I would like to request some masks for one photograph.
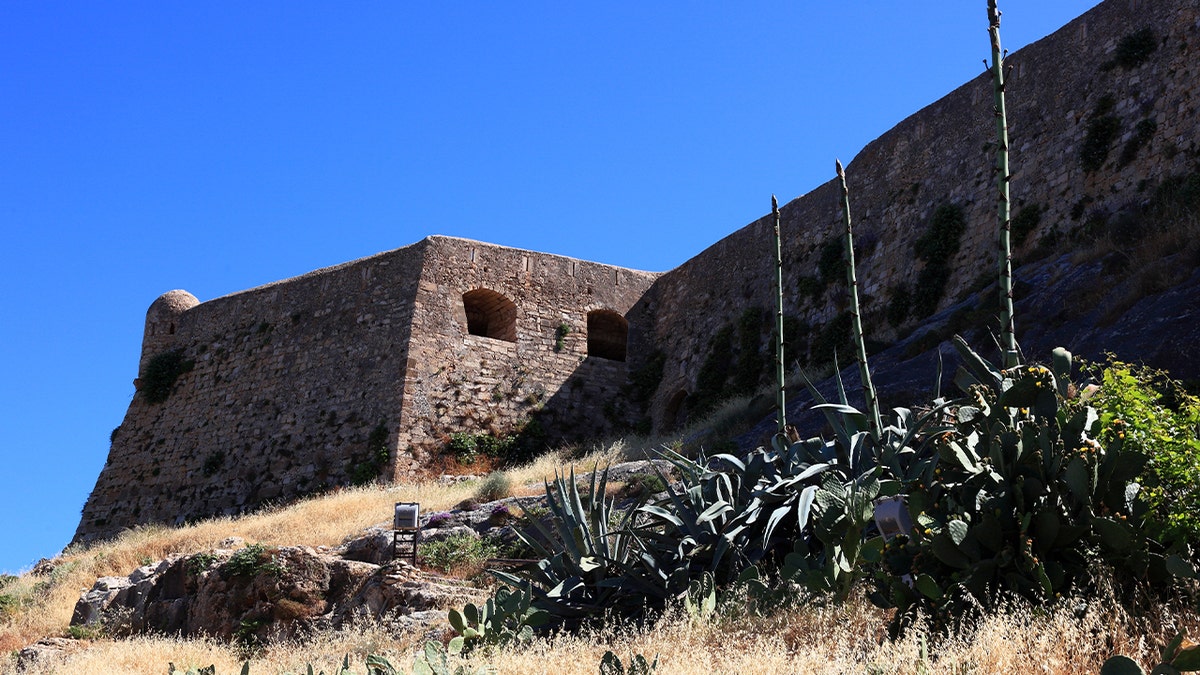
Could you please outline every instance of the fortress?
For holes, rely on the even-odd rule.
[[[401,480],[415,474],[457,434],[523,435],[551,444],[634,430],[671,430],[720,392],[752,390],[767,379],[772,326],[774,260],[769,217],[741,228],[674,270],[657,274],[436,235],[385,253],[204,302],[181,290],[155,299],[147,314],[136,393],[113,438],[107,461],[85,506],[74,541],[95,541],[142,522],[174,523],[247,509],[366,479]],[[1145,204],[1166,182],[1200,174],[1200,7],[1192,0],[1108,0],[1060,30],[1010,56],[1008,94],[1015,218],[1023,230],[1015,258],[1025,261]],[[982,74],[912,116],[864,148],[847,169],[856,229],[864,323],[875,344],[890,344],[979,288],[994,269],[994,127],[990,76]],[[832,180],[782,207],[788,358],[817,364],[844,338],[844,291],[821,275],[821,259],[840,244],[840,196]],[[933,292],[926,270],[935,263],[913,253],[916,243],[935,228],[940,212],[963,224],[958,246]]]

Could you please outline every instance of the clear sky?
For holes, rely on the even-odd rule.
[[[981,72],[988,52],[985,0],[819,2],[759,0],[736,2],[410,2],[78,2],[0,0],[0,276],[0,449],[0,571],[20,571],[66,546],[133,393],[145,310],[160,293],[182,287],[204,300],[412,243],[430,234],[454,235],[647,270],[668,270],[768,210],[771,193],[789,201],[832,178],[834,157],[849,161],[867,142]],[[1097,0],[1002,0],[1004,46],[1014,50],[1053,31],[1095,4]]]

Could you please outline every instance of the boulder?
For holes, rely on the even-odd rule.
[[[310,628],[321,626],[337,627],[361,615],[395,622],[408,615],[419,615],[406,623],[429,625],[435,612],[439,621],[449,607],[476,600],[481,592],[420,571],[398,560],[382,565],[345,558],[308,547],[273,547],[254,546],[235,551],[220,550],[188,556],[176,556],[135,570],[129,577],[103,577],[78,600],[71,624],[97,626],[113,637],[146,633],[189,636],[210,636],[225,640],[264,641],[293,638]]]

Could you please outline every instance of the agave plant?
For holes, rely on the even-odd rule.
[[[514,588],[524,589],[532,595],[531,606],[562,622],[576,623],[611,612],[620,616],[638,616],[648,609],[661,608],[670,599],[686,592],[688,581],[686,570],[674,564],[671,555],[657,555],[631,526],[636,509],[617,512],[614,499],[606,499],[608,470],[593,471],[587,495],[581,495],[573,470],[568,477],[557,475],[553,484],[545,483],[549,515],[546,521],[532,520],[533,533],[518,530],[518,535],[541,559],[513,572],[492,571],[496,578]]]

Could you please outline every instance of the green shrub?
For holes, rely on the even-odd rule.
[[[476,497],[479,502],[486,502],[500,500],[512,495],[513,487],[512,482],[508,475],[502,471],[494,471],[484,478],[479,485],[476,491]]]
[[[388,430],[385,422],[380,422],[371,432],[367,441],[367,458],[361,461],[353,462],[350,473],[351,483],[356,486],[368,484],[382,475],[390,462],[391,456],[387,441],[388,437]]]
[[[1112,144],[1119,136],[1121,124],[1119,118],[1111,114],[1115,104],[1115,99],[1110,95],[1106,95],[1101,98],[1088,123],[1085,138],[1080,148],[1080,160],[1083,170],[1088,174],[1101,168],[1109,155]]]
[[[822,283],[817,277],[811,276],[800,276],[797,280],[797,294],[801,297],[811,302],[820,298],[826,288],[826,284]]]
[[[571,331],[570,325],[565,322],[561,322],[557,327],[555,333],[555,343],[553,348],[555,352],[561,352],[565,346],[565,339]]]
[[[904,323],[908,318],[911,312],[912,306],[912,295],[907,285],[902,284],[892,289],[886,312],[886,317],[890,325],[894,327],[898,327]]]
[[[217,450],[212,452],[206,457],[202,466],[202,474],[206,477],[211,477],[217,474],[223,465],[225,457],[224,451]]]
[[[424,564],[447,573],[457,567],[476,566],[482,565],[486,560],[497,556],[499,550],[498,545],[472,534],[460,533],[441,540],[423,543],[418,546],[418,555]]]
[[[756,389],[762,374],[769,364],[769,360],[762,351],[762,338],[764,331],[766,314],[760,307],[749,307],[743,313],[738,324],[739,347],[733,380],[733,391],[737,393],[749,393]]]
[[[936,208],[926,231],[914,244],[914,253],[926,263],[919,275],[913,292],[912,307],[918,317],[927,317],[935,312],[944,295],[946,285],[952,273],[951,264],[960,247],[961,237],[967,227],[963,208],[954,204],[945,203]]]
[[[250,577],[262,575],[280,576],[283,572],[283,567],[275,558],[273,550],[260,543],[255,543],[238,550],[223,566],[221,570],[231,576],[243,576]]]
[[[636,403],[643,404],[649,401],[657,391],[663,377],[666,357],[661,350],[654,350],[643,364],[629,374],[629,380],[625,389],[629,398]]]
[[[14,595],[6,593],[0,593],[0,619],[10,616],[16,613],[21,604],[20,600]]]
[[[188,573],[194,576],[198,576],[212,567],[217,558],[213,553],[198,553],[189,558],[186,564],[186,569]]]
[[[1040,223],[1043,212],[1042,206],[1038,204],[1031,204],[1020,209],[1010,223],[1010,232],[1014,246],[1020,246],[1037,227]]]
[[[700,417],[713,409],[722,399],[727,397],[726,384],[729,378],[732,364],[733,326],[726,323],[713,337],[710,342],[708,354],[697,375],[696,390],[689,402],[689,414],[695,417]]]
[[[657,474],[647,473],[636,473],[629,476],[625,483],[624,491],[629,497],[636,498],[648,497],[663,492],[666,488],[666,484]]]
[[[811,342],[809,360],[812,364],[821,365],[833,363],[836,354],[839,364],[844,365],[851,362],[853,358],[852,345],[852,318],[848,312],[842,312],[826,323]]]
[[[1125,36],[1118,43],[1114,60],[1114,64],[1125,69],[1131,69],[1143,64],[1158,47],[1158,40],[1153,30],[1149,28],[1145,28]]]
[[[1157,122],[1151,118],[1145,118],[1136,125],[1134,134],[1128,140],[1123,147],[1118,163],[1122,167],[1126,166],[1136,159],[1137,154],[1153,137],[1157,130]]]
[[[169,397],[175,381],[182,375],[193,370],[194,362],[184,358],[184,353],[182,349],[174,349],[159,354],[150,359],[141,378],[141,390],[147,402],[154,404],[165,402]]]
[[[453,433],[447,446],[447,450],[452,454],[459,463],[468,466],[474,463],[478,455],[478,443],[479,435],[463,432]]]
[[[1200,399],[1189,393],[1163,371],[1121,362],[1111,358],[1105,364],[1093,366],[1093,374],[1101,384],[1098,394],[1089,401],[1099,411],[1101,425],[1108,429],[1109,442],[1115,436],[1149,456],[1150,460],[1140,479],[1143,485],[1142,493],[1150,508],[1147,525],[1151,535],[1177,545],[1200,541]]]
[[[818,270],[820,274],[820,280],[824,286],[830,283],[844,278],[845,270],[843,263],[843,257],[844,245],[840,236],[835,236],[826,241],[821,249],[818,264]]]

